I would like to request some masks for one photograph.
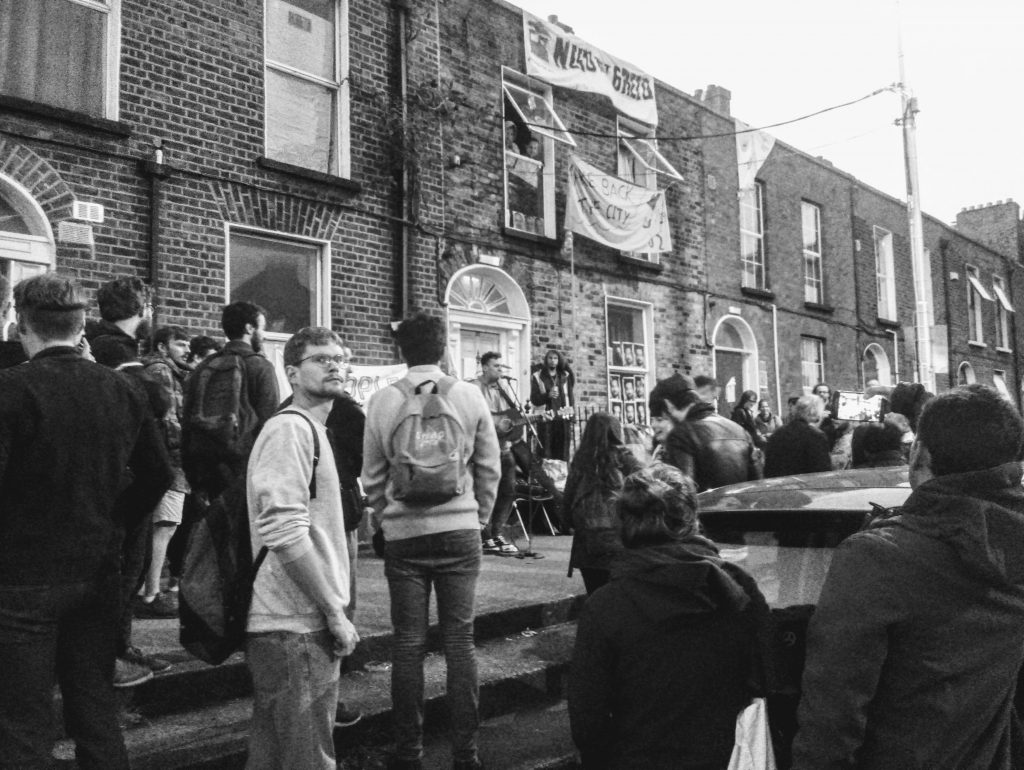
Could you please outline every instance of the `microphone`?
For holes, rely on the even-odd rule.
[[[513,377],[506,375],[500,375],[500,378],[503,379],[514,382],[517,382],[517,379]]]

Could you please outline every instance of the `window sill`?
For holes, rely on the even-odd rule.
[[[876,320],[878,326],[884,327],[892,329],[897,329],[901,326],[900,322],[896,320],[879,317]]]
[[[274,160],[261,155],[257,160],[257,165],[268,170],[275,171],[338,188],[357,194],[362,192],[362,185],[349,179]]]
[[[504,235],[527,241],[538,243],[550,246],[561,246],[560,241],[556,238],[530,231],[522,230],[509,226],[504,226],[503,231]]]
[[[775,301],[775,295],[773,291],[766,289],[751,287],[741,286],[740,290],[743,295],[754,298],[772,301]]]
[[[0,108],[11,111],[49,119],[78,128],[85,128],[109,134],[121,138],[131,137],[133,133],[132,129],[125,123],[113,120],[93,116],[83,113],[11,96],[0,96]]]
[[[625,264],[635,266],[640,269],[653,273],[661,273],[664,269],[664,265],[660,262],[653,262],[649,260],[629,255],[630,254],[619,252],[619,261]]]
[[[981,349],[987,349],[988,345],[985,343],[980,341],[968,340],[967,344],[970,347]]]
[[[827,314],[832,314],[835,310],[834,306],[815,302],[805,302],[805,309]]]
[[[1003,354],[1012,354],[1013,350],[1009,348],[996,346],[996,352]]]

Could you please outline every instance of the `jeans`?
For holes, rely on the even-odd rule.
[[[63,713],[66,732],[75,742],[78,767],[85,769],[121,770],[130,767],[117,717],[117,705],[113,684],[119,589],[117,575],[91,581],[51,586],[0,586],[0,768],[49,768],[52,762],[50,753],[54,739],[53,716],[53,685],[56,679],[63,694]]]
[[[455,761],[473,761],[477,755],[479,689],[473,630],[475,590],[481,563],[481,541],[477,530],[459,530],[394,541],[386,543],[385,575],[388,581],[394,634],[392,656],[392,696],[397,759],[419,759],[423,748],[424,659],[426,651],[431,587],[436,587],[438,614],[447,671],[447,700],[450,712],[452,752]]]
[[[501,473],[495,502],[489,522],[482,530],[482,539],[491,539],[500,534],[503,527],[508,523],[515,500],[516,461],[511,451],[502,451],[501,456]]]
[[[141,516],[134,527],[126,532],[121,548],[121,580],[120,591],[121,603],[119,613],[117,645],[117,656],[123,656],[127,649],[132,646],[133,599],[144,583],[145,573],[151,544],[152,522],[150,515]]]
[[[335,770],[336,765],[333,738],[333,729],[338,697],[340,660],[333,650],[333,636],[325,630],[304,634],[285,632],[264,632],[248,634],[246,638],[246,659],[253,679],[254,701],[246,770]]]

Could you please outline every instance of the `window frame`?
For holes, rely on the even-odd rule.
[[[1005,280],[1002,276],[993,274],[992,279],[992,286],[996,299],[995,303],[996,315],[996,328],[995,345],[998,350],[1008,352],[1012,351],[1009,314],[1015,312],[1005,290]]]
[[[351,177],[351,116],[349,22],[349,0],[332,0],[335,6],[333,80],[329,80],[320,76],[270,58],[270,25],[264,23],[264,48],[263,67],[264,89],[263,130],[264,136],[263,145],[264,157],[275,162],[290,165],[309,171],[347,179]],[[270,105],[267,93],[268,73],[272,70],[279,74],[328,89],[333,92],[332,141],[337,149],[333,161],[329,148],[327,170],[292,163],[270,154]],[[263,0],[264,21],[268,16],[268,6],[274,0]]]
[[[823,245],[822,240],[821,217],[822,207],[809,201],[803,200],[801,204],[801,227],[802,249],[804,268],[804,302],[821,305],[825,303],[823,264]],[[807,242],[806,233],[808,212],[813,212],[814,220],[813,225],[817,251],[807,248]],[[810,269],[812,265],[816,266],[816,277],[812,275]],[[810,296],[809,292],[814,292],[814,296]]]
[[[637,415],[637,424],[650,425],[650,416],[647,412],[648,395],[655,382],[654,377],[656,370],[653,327],[653,304],[612,295],[605,295],[605,306],[603,335],[606,347],[606,384],[610,382],[612,377],[634,377],[641,376],[645,378],[646,391],[642,396],[636,393],[633,402],[642,405],[645,419],[642,423]],[[610,308],[640,313],[645,360],[643,366],[630,366],[624,363],[614,364],[612,345],[608,320]],[[620,416],[625,425],[625,401],[624,392],[620,391],[619,401],[622,405]],[[608,412],[612,414],[612,403],[617,400],[611,398],[610,386],[606,398]]]
[[[810,335],[800,335],[801,345],[800,352],[802,387],[805,394],[810,394],[816,384],[826,381],[825,376],[825,339]],[[805,356],[808,344],[812,344],[816,352],[815,360],[809,359]],[[814,371],[813,375],[809,377],[809,370],[813,367]]]
[[[970,264],[965,264],[967,300],[968,332],[968,343],[979,346],[985,346],[984,337],[984,317],[982,303],[983,298],[992,301],[992,297],[988,294],[981,282],[979,269],[975,266]]]
[[[885,228],[873,226],[873,242],[875,257],[876,289],[876,311],[878,319],[893,322],[898,322],[898,315],[896,301],[895,271],[893,233]]]
[[[739,213],[741,272],[741,287],[763,291],[767,291],[769,285],[766,252],[764,213],[765,184],[756,179],[753,187],[746,190],[740,190],[738,199]],[[759,230],[755,232],[744,228],[744,206],[754,212]],[[745,239],[752,239],[756,246],[756,259],[751,260],[746,257]],[[748,281],[748,265],[753,265],[754,283]],[[752,193],[753,206],[749,201]],[[758,270],[760,274],[760,281],[757,280]]]
[[[660,152],[657,148],[654,128],[619,114],[616,118],[616,173],[619,178],[650,190],[659,190],[659,177],[667,177],[669,185],[676,181],[682,181],[683,177]],[[660,252],[628,251],[621,253],[626,256],[644,260],[657,265],[660,261]],[[648,163],[634,143],[642,143],[651,154],[654,164]],[[638,165],[642,168],[639,174],[633,173]]]
[[[540,170],[542,222],[540,231],[515,225],[509,197],[509,158],[534,162],[536,160],[509,150],[505,147],[505,134],[502,130],[503,205],[505,228],[507,232],[518,235],[538,235],[552,240],[556,235],[555,192],[556,188],[555,171],[556,162],[555,147],[556,142],[574,148],[575,143],[554,109],[551,86],[507,67],[501,67],[501,96],[503,123],[510,120],[526,127],[532,134],[535,129],[541,150]],[[526,125],[529,121],[509,92],[508,85],[514,90],[525,92],[541,100],[554,120],[559,132],[564,133],[564,137],[556,137],[556,132]],[[507,105],[512,105],[514,115],[508,114]]]

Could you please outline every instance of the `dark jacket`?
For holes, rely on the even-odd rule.
[[[575,483],[571,471],[562,500],[563,520],[572,524],[573,534],[568,576],[572,576],[574,568],[586,568],[610,570],[614,559],[623,549],[621,537],[621,523],[615,509],[614,496],[618,489],[595,485],[584,489]],[[642,465],[626,447],[618,447],[616,454],[616,464],[623,478],[640,469]]]
[[[154,386],[160,389],[163,400],[170,406],[161,414],[156,415],[158,423],[162,428],[171,461],[175,471],[174,489],[183,492],[189,491],[182,467],[181,449],[184,385],[189,372],[181,368],[169,357],[158,354],[153,354],[143,359],[142,375]]]
[[[129,510],[137,516],[151,512],[171,483],[172,476],[165,448],[141,390],[121,374],[80,357],[72,347],[52,347],[40,352],[28,363],[0,371],[0,585],[51,585],[86,581],[118,572],[122,531],[135,523],[118,519],[117,509]],[[117,501],[128,501],[121,509]]]
[[[695,536],[688,541],[622,551],[609,583],[593,593],[584,605],[579,622],[569,682],[569,711],[573,740],[580,749],[584,768],[664,770],[694,769],[723,770],[733,749],[736,716],[765,686],[765,651],[770,649],[770,619],[766,602],[752,578],[737,566],[720,560],[711,542]]]
[[[845,540],[836,551],[809,630],[794,768],[810,770],[837,768],[925,770],[976,768],[1007,770],[1018,766],[1010,756],[1015,687],[1024,649],[1024,499],[1018,462],[982,471],[938,477],[924,483],[913,492],[899,514]]]
[[[667,438],[663,459],[681,470],[693,479],[699,492],[709,489],[759,478],[752,456],[753,444],[747,432],[734,422],[715,413],[713,405],[701,402],[691,408],[685,420],[674,428]]]
[[[800,419],[794,419],[774,432],[769,438],[765,451],[765,467],[764,474],[767,478],[797,474],[820,472],[831,470],[831,461],[828,440],[822,431]]]
[[[743,428],[751,438],[751,440],[755,447],[763,449],[767,442],[765,437],[759,430],[754,416],[745,408],[738,406],[733,409],[731,419]]]
[[[556,412],[564,407],[574,405],[574,376],[571,370],[557,371],[554,377],[550,375],[546,367],[536,370],[531,377],[531,389],[530,400],[532,405]],[[557,386],[559,394],[553,398],[548,395],[550,390]]]
[[[86,329],[86,336],[89,342],[92,353],[97,363],[114,369],[127,362],[137,361],[139,357],[137,340],[112,322],[101,320],[94,323],[90,322]]]

